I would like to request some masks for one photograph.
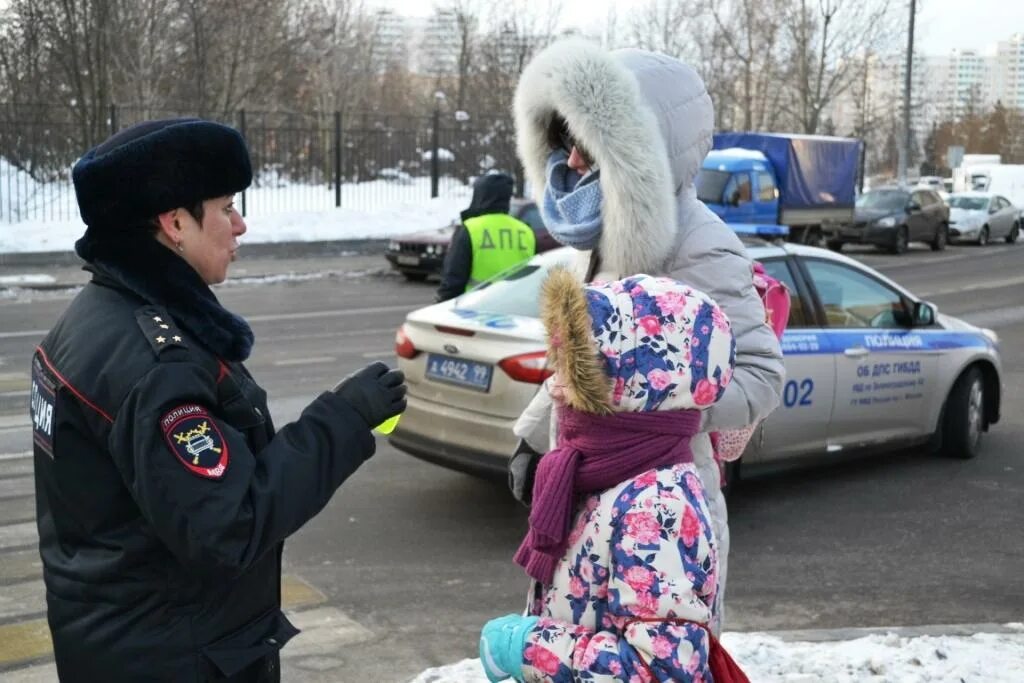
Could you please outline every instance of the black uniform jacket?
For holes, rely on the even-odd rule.
[[[224,344],[233,332],[223,319],[247,326],[229,313],[210,315],[212,292],[196,292],[206,302],[190,309],[188,287],[162,306],[148,301],[128,279],[138,276],[100,268],[39,346],[32,362],[32,407],[38,523],[51,630],[59,674],[62,681],[197,681],[236,676],[243,680],[274,679],[248,674],[266,663],[272,670],[279,650],[297,631],[281,613],[280,582],[283,540],[323,508],[339,485],[374,452],[374,441],[366,422],[336,393],[323,393],[306,408],[299,419],[274,433],[265,393],[238,360],[252,344]],[[233,360],[215,352],[207,341],[215,340]]]

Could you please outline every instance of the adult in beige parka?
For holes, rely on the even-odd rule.
[[[719,546],[720,589],[716,631],[720,629],[729,544],[727,509],[707,432],[747,426],[764,418],[778,405],[785,377],[779,341],[765,321],[765,309],[753,285],[752,264],[736,234],[697,199],[694,180],[712,142],[714,107],[701,79],[692,68],[669,56],[636,49],[608,51],[580,38],[557,42],[538,54],[524,70],[515,95],[515,119],[519,154],[534,195],[543,203],[552,148],[550,131],[552,120],[559,116],[599,173],[601,232],[597,249],[579,252],[576,267],[581,279],[608,281],[641,273],[674,277],[710,294],[729,317],[737,343],[734,379],[719,402],[703,413],[702,434],[692,441],[694,458],[708,492],[712,524]],[[543,388],[515,425],[515,433],[537,452],[546,452],[554,440],[550,398]]]

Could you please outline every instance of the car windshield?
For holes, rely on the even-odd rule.
[[[973,211],[979,211],[986,210],[989,202],[988,198],[972,196],[954,196],[950,197],[948,202],[950,207]]]
[[[896,211],[904,209],[908,201],[908,194],[897,190],[880,190],[878,191],[871,191],[863,195],[857,199],[856,204],[857,208]]]
[[[722,203],[723,196],[725,187],[732,175],[728,172],[705,169],[701,169],[698,174],[696,180],[696,187],[698,199],[703,202],[708,203]]]
[[[517,265],[507,270],[457,299],[457,308],[497,314],[539,318],[539,300],[542,285],[550,268],[557,263],[562,263],[568,260],[569,256],[565,255],[560,259],[546,255]]]

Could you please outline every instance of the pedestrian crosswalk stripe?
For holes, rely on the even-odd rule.
[[[0,669],[26,664],[52,654],[52,642],[45,617],[0,626]],[[308,638],[296,641],[303,643],[310,641],[298,655],[310,648],[318,650],[369,638],[368,632],[339,611],[331,608],[317,608],[308,613],[299,611],[293,619],[300,628],[314,631]],[[0,587],[0,619],[45,613],[45,595],[42,580],[40,576],[31,581]],[[326,601],[324,594],[308,583],[294,575],[287,574],[282,577],[282,608],[288,611],[310,609]],[[5,672],[0,678],[6,680],[55,680],[51,679],[10,678]],[[5,554],[1,564],[6,565],[10,556]]]
[[[34,495],[34,480],[32,476],[22,476],[20,477],[15,477],[0,479],[0,499],[10,498],[22,496]]]
[[[10,548],[27,546],[28,545],[38,545],[37,523],[33,520],[19,523],[0,526],[0,550]]]
[[[42,563],[37,546],[33,546],[22,550],[5,552],[0,557],[0,584],[6,584],[23,581],[29,579],[36,579],[41,582]]]
[[[22,663],[26,663],[52,654],[52,642],[46,618],[12,624],[0,625],[0,667]],[[12,680],[5,675],[4,680]]]
[[[281,589],[282,609],[287,610],[299,609],[321,604],[327,600],[324,594],[306,582],[294,575],[286,574],[282,577]]]

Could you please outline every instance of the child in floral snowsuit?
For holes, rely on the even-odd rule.
[[[535,580],[528,616],[510,615],[487,623],[481,638],[481,660],[490,680],[573,682],[578,681],[711,681],[709,658],[712,648],[709,629],[717,587],[716,547],[703,487],[689,449],[689,439],[700,431],[701,410],[719,399],[731,380],[736,348],[728,320],[709,297],[674,280],[641,275],[615,282],[583,287],[567,272],[555,271],[545,285],[542,306],[559,406],[559,446],[541,460],[535,484],[529,532],[515,558]]]

